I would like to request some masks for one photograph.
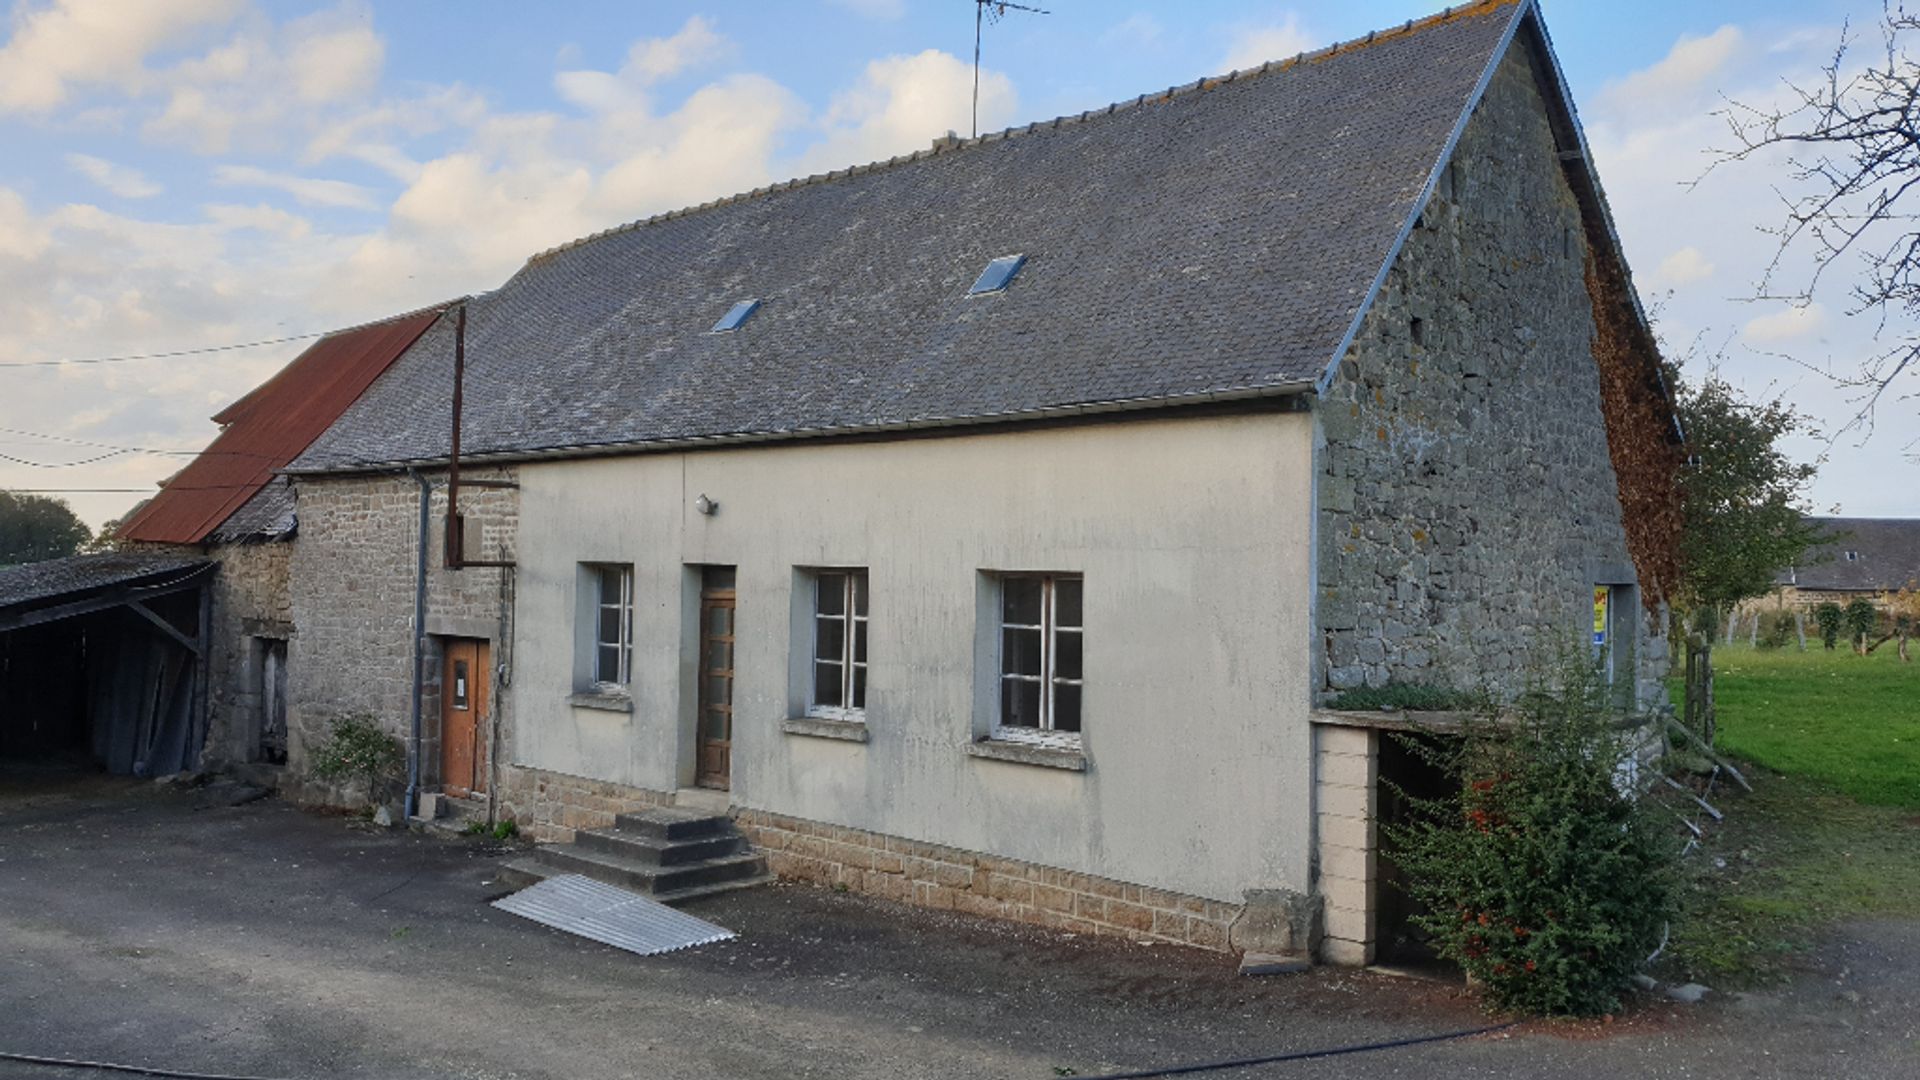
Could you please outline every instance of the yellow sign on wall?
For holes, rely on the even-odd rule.
[[[1611,586],[1595,586],[1593,592],[1593,642],[1597,647],[1606,645],[1611,593]]]

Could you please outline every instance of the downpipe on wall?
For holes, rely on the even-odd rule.
[[[425,648],[426,644],[425,621],[431,518],[431,481],[414,469],[407,469],[408,474],[419,486],[420,497],[419,506],[414,614],[413,618],[414,640],[410,734],[408,750],[408,778],[403,811],[407,820],[417,816],[421,768],[420,755],[422,739]]]

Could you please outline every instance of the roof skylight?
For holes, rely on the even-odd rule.
[[[1014,254],[993,259],[969,289],[968,295],[973,296],[1004,291],[1025,261],[1024,254]]]
[[[711,329],[709,333],[724,333],[736,330],[753,314],[761,302],[758,298],[738,301],[729,310]]]

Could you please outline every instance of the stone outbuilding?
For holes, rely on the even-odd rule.
[[[212,417],[222,430],[207,448],[122,521],[114,536],[122,549],[193,556],[215,564],[210,593],[211,645],[207,661],[207,696],[195,767],[238,769],[272,785],[285,761],[289,642],[295,634],[288,574],[298,530],[293,489],[278,472],[311,444],[438,316],[437,310],[403,316],[322,336],[271,379]]]
[[[1658,707],[1681,449],[1655,348],[1536,3],[1477,3],[1319,51],[1093,110],[787,183],[644,220],[537,255],[502,287],[438,318],[289,466],[301,536],[290,552],[289,756],[293,770],[339,716],[373,714],[413,747],[417,794],[560,843],[625,811],[669,805],[724,808],[780,874],[937,907],[1210,948],[1281,948],[1345,964],[1371,961],[1391,938],[1378,844],[1381,770],[1396,768],[1390,738],[1335,706],[1346,691],[1402,685],[1516,688],[1533,658],[1565,639],[1592,640],[1625,706]]]

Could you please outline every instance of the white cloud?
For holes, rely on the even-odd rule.
[[[60,0],[44,7],[20,3],[14,11],[12,32],[0,50],[0,110],[43,112],[62,105],[76,89],[96,85],[113,86],[129,92],[139,89],[150,75],[144,63],[157,51],[192,37],[197,32],[228,23],[240,9],[242,0],[74,0]]]
[[[214,183],[224,186],[247,186],[272,188],[288,193],[303,205],[324,206],[357,209],[372,209],[379,205],[372,190],[360,185],[338,180],[312,178],[264,169],[255,166],[221,165],[214,170]]]
[[[950,130],[967,136],[971,129],[973,72],[970,63],[937,49],[910,56],[895,56],[869,62],[858,84],[835,95],[822,118],[827,137],[806,153],[802,166],[814,172],[882,159],[922,149]],[[1014,116],[1018,101],[1011,80],[999,72],[982,70],[979,93],[979,130],[986,133],[1007,125]]]
[[[312,223],[306,219],[281,209],[261,204],[251,206],[228,204],[211,204],[203,208],[208,220],[219,229],[226,231],[248,229],[279,234],[289,239],[303,239],[312,233]]]
[[[1698,248],[1690,245],[1674,251],[1659,262],[1652,278],[1658,283],[1670,286],[1692,284],[1712,276],[1716,268]]]
[[[1754,318],[1746,322],[1742,329],[1742,336],[1750,343],[1761,346],[1776,346],[1803,341],[1818,334],[1826,327],[1828,321],[1826,309],[1817,302],[1804,305],[1788,306],[1776,312]]]
[[[563,99],[589,112],[609,112],[647,108],[647,89],[654,84],[721,56],[729,45],[703,17],[693,15],[673,36],[643,39],[632,45],[621,68],[616,73],[594,70],[568,70],[557,73],[553,84]]]
[[[338,123],[339,110],[364,103],[378,86],[386,48],[357,5],[348,4],[278,26],[256,12],[228,40],[158,73],[152,81],[165,92],[165,107],[142,126],[143,134],[158,141],[185,144],[204,154],[223,155],[238,145],[260,148],[277,147],[301,134]]]
[[[138,199],[152,197],[161,193],[163,188],[137,169],[116,164],[95,156],[71,152],[65,157],[69,167],[110,193],[123,198]]]
[[[1318,47],[1318,40],[1302,28],[1298,14],[1290,11],[1279,24],[1237,29],[1220,66],[1225,70],[1238,70],[1257,67],[1266,62],[1287,59]]]
[[[1730,66],[1745,51],[1750,51],[1751,43],[1738,26],[1728,24],[1703,37],[1683,35],[1660,61],[1610,84],[1601,92],[1609,105],[1626,108],[1635,107],[1670,110],[1677,104],[1696,100],[1702,92],[1711,93],[1725,77]]]
[[[385,58],[385,43],[361,17],[342,12],[319,14],[291,25],[284,54],[299,99],[307,104],[325,104],[350,99],[372,89],[379,79]]]

